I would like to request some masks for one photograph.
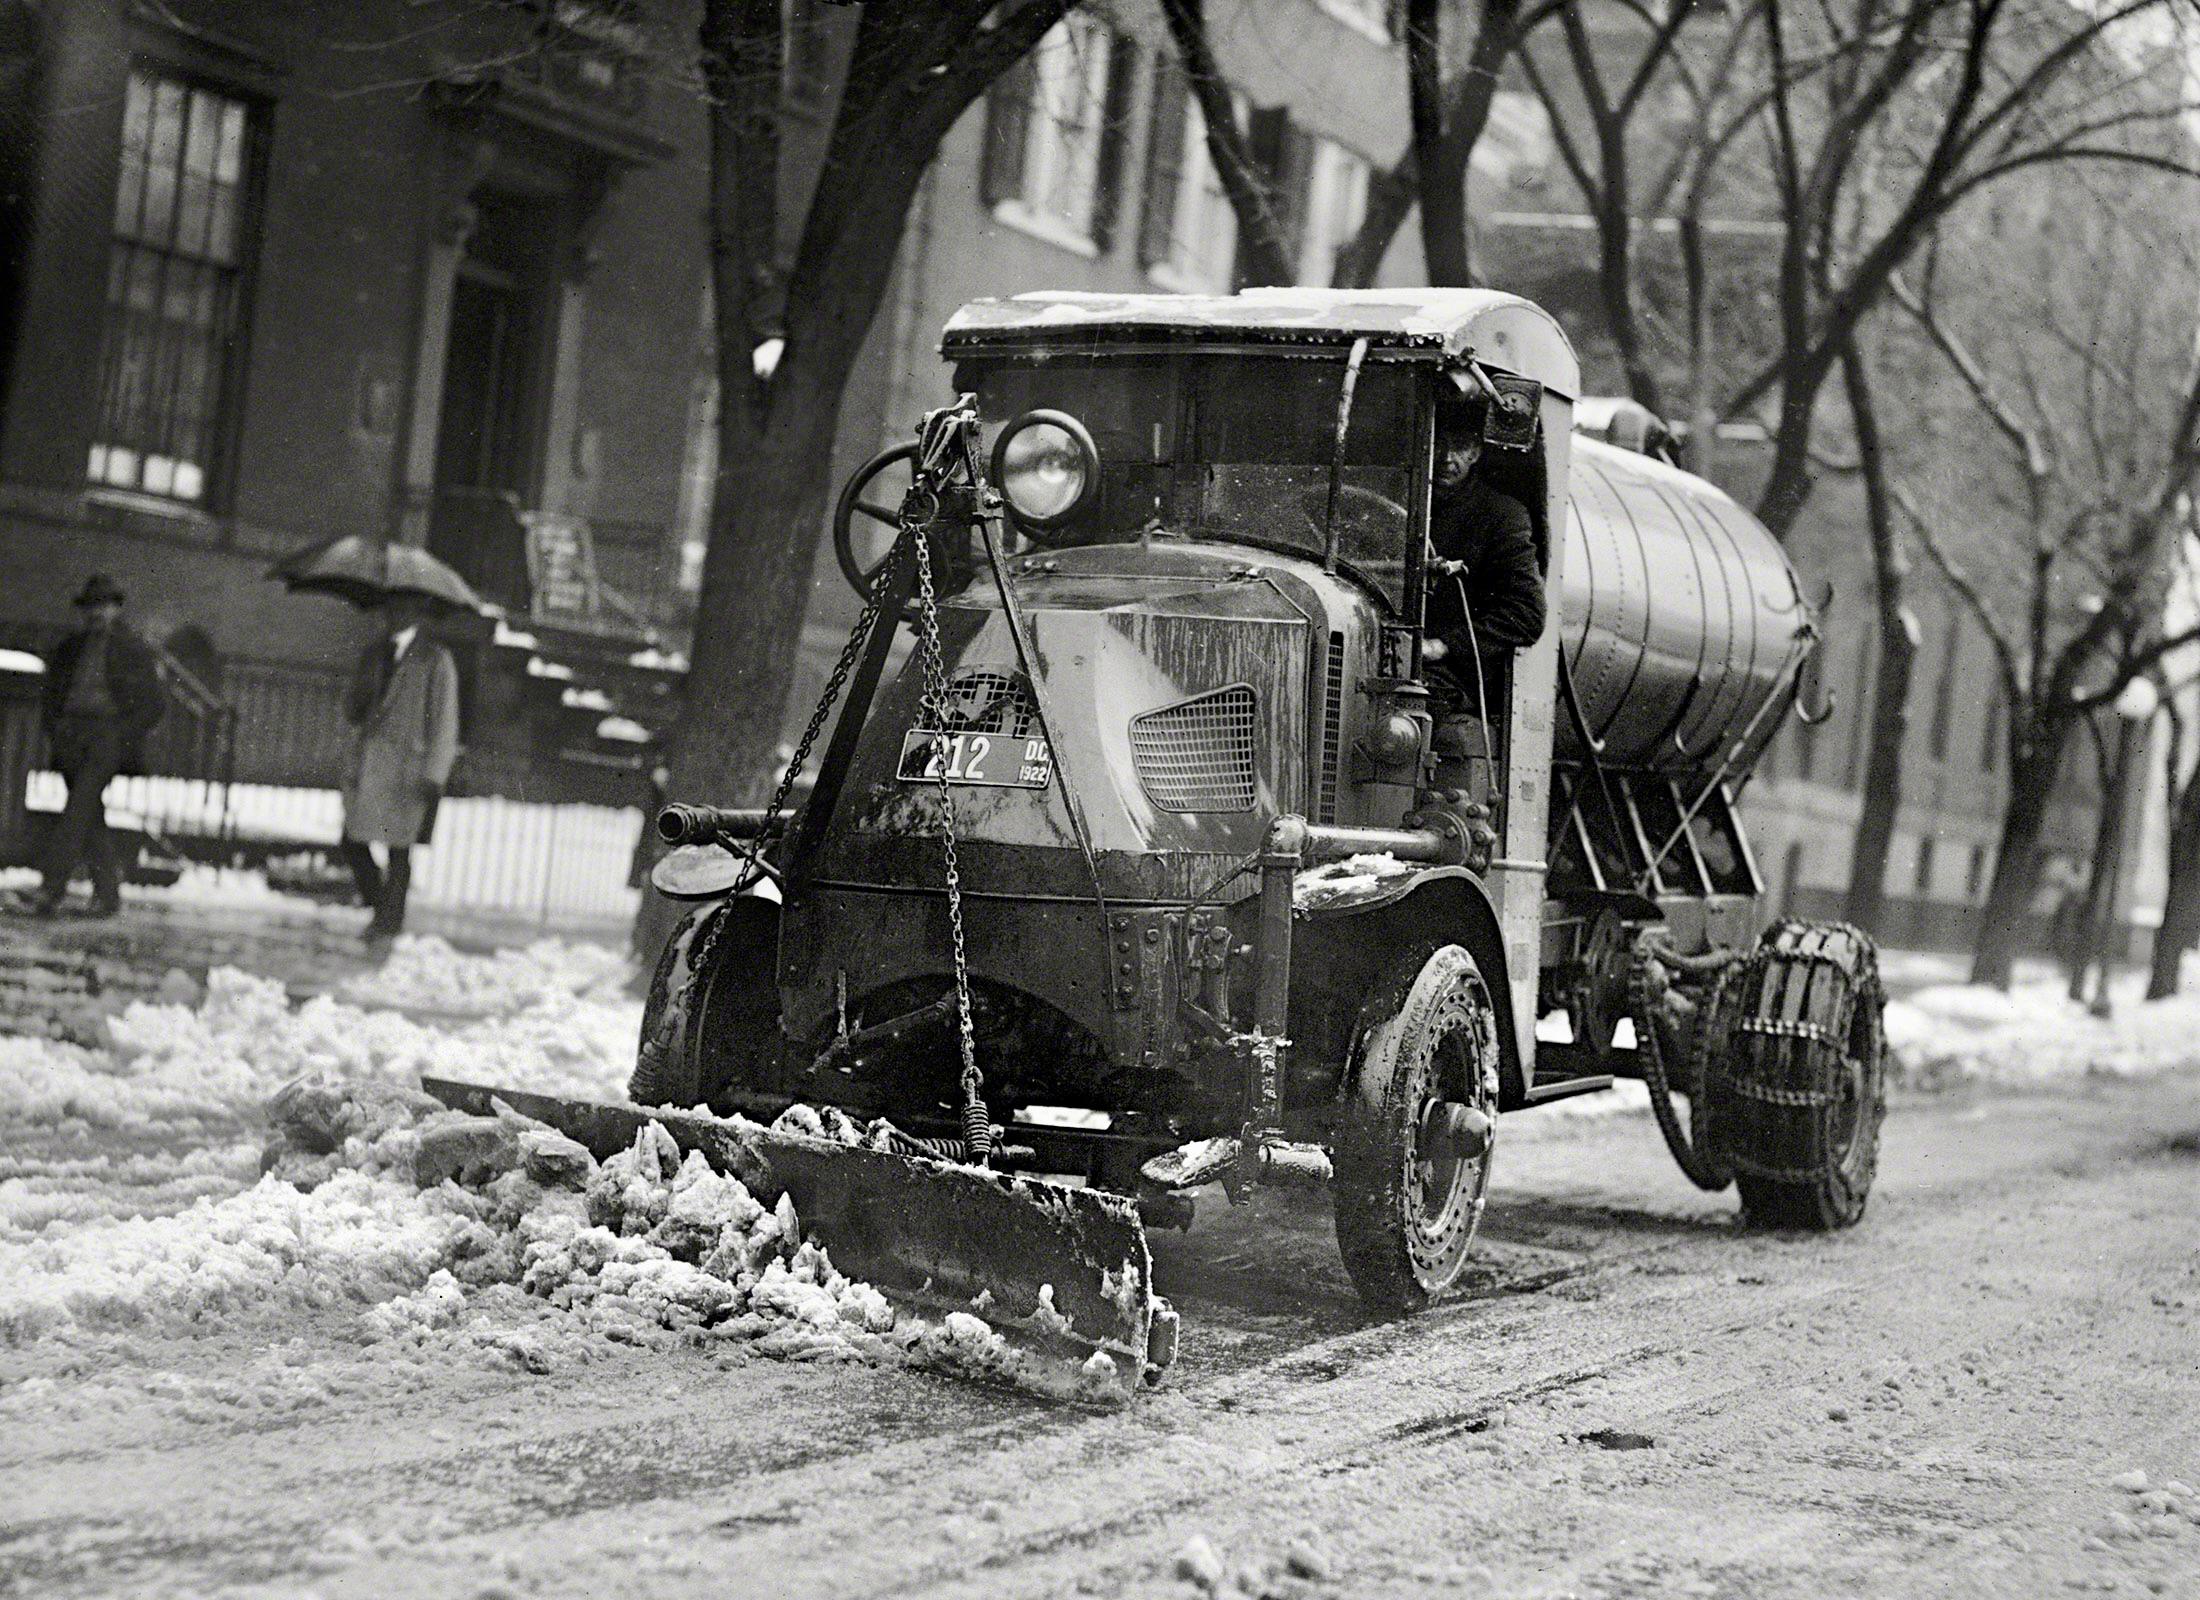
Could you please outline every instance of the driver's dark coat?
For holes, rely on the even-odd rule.
[[[1520,501],[1471,479],[1455,490],[1436,490],[1431,515],[1431,542],[1440,558],[1465,562],[1464,587],[1473,620],[1472,643],[1460,602],[1460,582],[1450,577],[1431,580],[1426,623],[1431,636],[1442,640],[1453,657],[1464,658],[1477,642],[1483,650],[1525,647],[1539,638],[1545,622],[1546,600],[1532,521]]]

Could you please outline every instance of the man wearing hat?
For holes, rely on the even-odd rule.
[[[1439,786],[1476,791],[1495,779],[1481,764],[1488,736],[1483,701],[1502,696],[1509,653],[1536,643],[1546,625],[1547,601],[1534,522],[1522,501],[1485,481],[1482,458],[1489,410],[1483,396],[1472,395],[1440,403],[1430,530],[1432,584],[1427,608],[1424,658],[1431,666],[1432,707],[1436,716],[1433,744]]]
[[[386,636],[363,652],[346,695],[344,712],[358,734],[343,792],[344,818],[340,851],[372,913],[366,937],[379,942],[393,938],[403,925],[411,873],[410,847],[430,840],[440,799],[459,753],[459,678],[450,651],[432,634],[432,624],[444,607],[426,595],[395,590],[382,605]],[[385,846],[385,862],[375,861],[372,844]]]
[[[121,621],[125,595],[112,579],[101,573],[90,578],[73,602],[83,621],[47,657],[42,715],[51,761],[66,781],[66,801],[41,862],[43,884],[30,909],[49,915],[59,906],[80,863],[90,868],[96,916],[112,916],[120,907],[118,861],[105,816],[104,791],[111,780],[140,766],[143,741],[165,710],[166,696],[152,649]]]

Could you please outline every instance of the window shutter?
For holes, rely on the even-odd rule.
[[[1183,166],[1188,83],[1178,64],[1169,60],[1157,60],[1144,188],[1138,256],[1142,267],[1150,268],[1170,259],[1178,191]]]
[[[1109,34],[1109,52],[1097,160],[1091,238],[1103,253],[1112,247],[1119,210],[1137,52],[1135,40],[1119,30]]]
[[[996,81],[988,96],[987,125],[981,172],[981,197],[988,207],[1021,195],[1030,125],[1036,88],[1036,68],[1028,53]]]

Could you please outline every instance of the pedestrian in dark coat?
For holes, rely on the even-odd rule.
[[[397,593],[383,607],[387,635],[363,652],[346,694],[345,712],[358,734],[343,793],[344,815],[342,854],[373,914],[366,932],[371,939],[391,938],[402,928],[409,889],[411,846],[428,841],[442,795],[459,752],[459,692],[457,671],[449,650],[423,629],[435,606],[419,596]],[[372,844],[385,846],[386,863],[377,863]]]
[[[140,769],[144,741],[165,710],[167,698],[153,649],[121,620],[125,595],[112,579],[102,574],[91,577],[73,602],[83,620],[47,657],[41,716],[51,759],[66,784],[66,802],[43,851],[41,888],[30,909],[48,915],[58,907],[79,864],[88,867],[93,885],[93,914],[112,917],[120,908],[118,859],[105,814],[104,792],[114,777]]]

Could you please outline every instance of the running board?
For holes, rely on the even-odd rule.
[[[1602,1091],[1612,1087],[1615,1080],[1611,1074],[1589,1074],[1539,1082],[1528,1090],[1523,1103],[1523,1109],[1551,1103],[1563,1099]]]

